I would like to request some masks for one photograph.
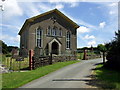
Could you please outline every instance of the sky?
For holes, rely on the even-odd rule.
[[[46,2],[42,0],[5,0],[4,2],[0,1],[0,5],[2,5],[2,11],[0,8],[0,40],[3,40],[7,45],[14,46],[18,46],[19,48],[20,41],[20,37],[18,34],[18,33],[25,21],[25,20],[29,18],[43,13],[56,8],[63,13],[69,18],[79,25],[81,27],[77,28],[77,48],[88,47],[92,46],[96,46],[99,44],[104,44],[114,39],[115,33],[118,29],[118,0],[88,0],[90,1],[84,0],[46,0]]]

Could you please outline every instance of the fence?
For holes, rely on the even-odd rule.
[[[23,59],[25,60],[23,61],[15,61],[17,60],[10,57],[6,57],[5,55],[2,55],[3,59],[2,57],[2,62],[3,66],[9,69],[10,70],[17,71],[21,69],[27,69],[25,68],[29,67],[29,58],[28,57]]]
[[[77,53],[77,59],[86,60],[91,59],[100,58],[101,56],[101,54],[100,53],[96,53],[96,51],[86,50],[87,51],[81,50]]]

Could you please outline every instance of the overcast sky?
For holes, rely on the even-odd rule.
[[[103,44],[108,42],[112,40],[115,35],[114,32],[118,30],[118,5],[117,1],[119,0],[105,0],[96,0],[100,2],[94,2],[95,0],[91,0],[91,2],[87,2],[87,0],[47,0],[47,2],[41,2],[44,0],[36,0],[36,2],[32,0],[29,0],[29,2],[26,0],[6,0],[3,2],[0,1],[0,5],[3,4],[4,6],[4,11],[0,11],[0,28],[2,35],[0,38],[7,44],[10,45],[15,46],[19,46],[20,42],[18,33],[20,29],[25,21],[27,19],[34,16],[48,11],[56,8],[59,10],[76,23],[81,27],[77,29],[77,47],[84,47],[94,45],[92,46],[97,46],[97,45],[102,43]]]

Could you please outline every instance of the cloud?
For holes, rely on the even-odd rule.
[[[14,37],[9,35],[2,35],[2,37],[0,37],[1,40],[8,42],[15,43],[19,43],[20,41],[20,36],[18,35]]]
[[[114,11],[109,11],[110,16],[111,15],[116,14],[116,12]]]
[[[84,38],[83,36],[83,39],[95,39],[95,37],[96,36],[92,35],[91,36],[87,34],[87,36],[86,34]]]
[[[71,8],[78,6],[80,4],[77,2],[71,2],[73,3],[69,3],[71,4],[70,7],[73,7]]]
[[[104,28],[106,24],[106,22],[101,22],[99,25],[100,28]]]
[[[77,31],[78,35],[80,33],[85,33],[90,31],[89,28],[85,27],[86,26],[82,26],[78,28],[77,27]]]
[[[20,27],[11,25],[5,24],[0,24],[0,26],[5,27],[17,29],[18,29],[19,31]]]
[[[62,4],[58,4],[54,7],[58,9],[63,9],[64,7],[64,5]]]
[[[48,2],[55,3],[64,2],[65,3],[78,2],[81,0],[47,0]]]
[[[115,3],[115,2],[108,5],[108,6],[112,7],[117,6],[117,2]]]
[[[20,27],[16,25],[4,24],[0,24],[1,28],[1,31],[4,32],[11,34],[17,34],[21,27]]]
[[[3,15],[4,19],[8,19],[14,16],[19,16],[23,15],[23,12],[20,6],[19,6],[17,1],[15,0],[7,0],[3,2],[4,7],[4,11]]]
[[[99,29],[95,26],[91,24],[80,19],[74,19],[78,24],[83,25],[88,28],[92,30],[97,30]]]
[[[48,0],[48,2],[53,3],[57,3],[58,4],[63,3],[70,4],[70,8],[71,6],[72,8],[78,6],[79,5],[79,1],[81,0],[68,0],[70,1],[66,0]]]
[[[40,3],[39,5],[38,3],[38,8],[41,9],[39,10],[43,12],[51,10],[56,8],[60,10],[64,8],[64,5],[60,3],[52,4],[48,4]]]
[[[87,46],[96,45],[96,41],[95,40],[91,40],[93,41],[89,41],[87,44],[89,45]]]

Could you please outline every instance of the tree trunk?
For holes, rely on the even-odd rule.
[[[105,52],[103,52],[103,64],[105,64]]]

